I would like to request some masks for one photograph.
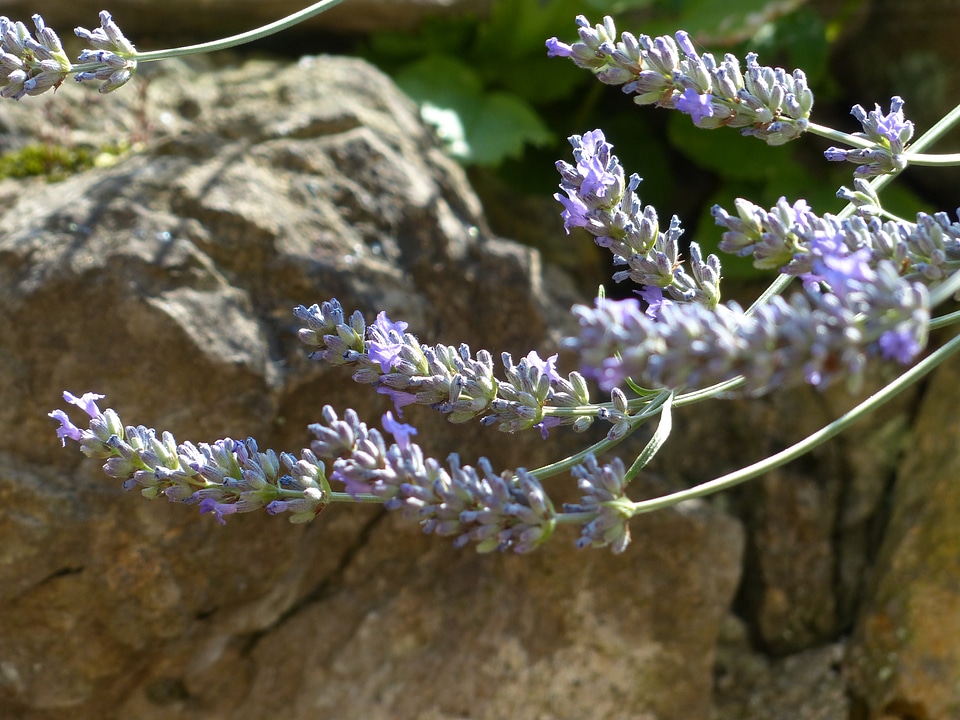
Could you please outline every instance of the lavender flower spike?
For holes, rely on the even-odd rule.
[[[742,72],[738,58],[728,53],[720,62],[710,52],[699,56],[687,32],[679,31],[672,37],[635,36],[625,31],[617,41],[615,25],[610,17],[605,17],[603,23],[593,28],[584,16],[577,17],[579,41],[567,45],[554,37],[547,41],[548,56],[569,58],[580,67],[591,70],[602,83],[622,86],[625,93],[633,94],[636,103],[676,109],[688,115],[699,128],[710,129],[726,126],[740,128],[742,134],[758,137],[771,145],[779,145],[795,139],[807,130],[814,99],[804,73],[798,69],[789,74],[784,69],[759,66],[755,52],[746,55],[746,71]]]
[[[805,287],[806,293],[797,293],[788,301],[778,296],[748,316],[737,303],[727,303],[710,310],[697,303],[677,303],[660,308],[656,321],[645,315],[636,299],[598,302],[596,308],[574,307],[581,324],[580,336],[567,340],[567,346],[579,352],[583,374],[597,378],[602,389],[611,390],[631,378],[647,387],[678,389],[702,388],[743,375],[748,393],[760,394],[779,387],[807,382],[821,389],[844,377],[852,392],[859,387],[868,357],[877,355],[900,362],[911,361],[926,342],[926,325],[929,315],[929,298],[924,285],[899,277],[895,264],[882,260],[874,270],[864,264],[864,256],[840,250],[831,256],[828,250],[816,274]]]
[[[169,432],[158,435],[155,430],[142,426],[124,426],[112,408],[100,412],[96,402],[102,395],[87,393],[78,398],[68,392],[63,394],[66,401],[83,409],[90,416],[89,429],[83,430],[73,424],[62,410],[55,410],[48,415],[61,423],[57,433],[61,440],[74,439],[86,456],[106,459],[103,469],[108,476],[121,480],[126,491],[139,486],[143,495],[149,499],[165,497],[172,502],[199,503],[201,512],[212,512],[221,523],[226,515],[248,512],[264,507],[281,496],[286,480],[280,477],[280,463],[274,451],[260,452],[252,437],[242,442],[226,438],[211,444],[177,443]]]
[[[597,244],[610,250],[617,266],[627,267],[612,274],[615,282],[629,279],[641,285],[659,287],[666,290],[674,300],[695,301],[712,308],[719,301],[720,261],[714,254],[703,258],[697,245],[691,242],[691,274],[681,267],[679,239],[683,232],[678,218],[673,217],[666,231],[660,231],[656,210],[651,206],[642,207],[636,191],[642,179],[634,173],[625,184],[623,168],[600,130],[569,137],[576,166],[560,160],[556,165],[561,177],[560,189],[565,193],[554,195],[565,207],[563,214],[566,228],[583,227],[594,236]]]

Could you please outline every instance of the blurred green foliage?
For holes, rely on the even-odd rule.
[[[9,178],[22,178],[36,176],[42,176],[53,182],[93,167],[95,153],[94,149],[83,147],[70,147],[49,143],[31,143],[19,149],[0,154],[0,179]]]
[[[13,178],[43,177],[47,182],[57,182],[94,167],[111,164],[130,149],[127,144],[107,145],[97,148],[85,145],[70,146],[51,142],[34,142],[17,149],[0,154],[0,179]]]

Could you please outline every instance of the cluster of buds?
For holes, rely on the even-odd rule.
[[[717,256],[711,255],[704,259],[697,243],[690,243],[690,274],[681,266],[679,240],[683,232],[678,218],[674,215],[667,230],[660,231],[656,210],[650,205],[642,206],[636,191],[641,179],[634,173],[625,185],[623,168],[600,129],[569,137],[576,165],[558,160],[557,168],[561,176],[560,187],[563,193],[554,196],[564,207],[562,215],[567,231],[574,227],[583,227],[592,235],[599,246],[608,248],[613,255],[615,265],[627,267],[612,274],[616,283],[628,279],[645,287],[665,289],[674,300],[700,303],[710,308],[720,300],[720,264]]]
[[[841,245],[824,242],[818,262],[813,265],[804,292],[795,293],[789,301],[777,296],[748,314],[737,303],[724,303],[711,310],[694,303],[672,303],[661,307],[655,319],[644,312],[635,298],[620,301],[598,300],[596,307],[576,306],[573,311],[580,321],[580,335],[567,341],[569,347],[579,353],[582,371],[607,389],[625,384],[628,378],[652,388],[701,389],[742,377],[746,392],[756,395],[805,382],[823,388],[843,378],[852,393],[860,388],[868,358],[874,356],[908,365],[925,346],[930,301],[925,285],[904,280],[890,261],[883,261],[873,270],[862,257],[845,252]]]
[[[615,554],[625,550],[631,539],[628,522],[633,515],[633,503],[624,495],[627,484],[625,466],[620,458],[614,458],[610,464],[600,465],[592,454],[588,454],[583,463],[572,470],[572,474],[578,481],[578,488],[582,494],[580,502],[575,504],[564,504],[565,513],[596,513],[596,517],[583,525],[581,535],[577,543],[578,547],[599,547],[610,546]]]
[[[93,31],[77,27],[75,33],[94,47],[83,50],[78,59],[79,65],[73,65],[65,54],[60,39],[54,30],[47,26],[39,13],[32,16],[36,29],[36,39],[23,23],[0,16],[0,97],[20,100],[25,95],[38,95],[48,90],[58,88],[69,74],[74,73],[78,82],[99,81],[101,94],[120,88],[132,77],[137,67],[137,50],[125,37],[108,12],[100,12],[101,27]]]
[[[5,17],[0,17],[0,97],[18,99],[26,95],[38,95],[49,89],[59,87],[73,68],[64,51],[59,38],[53,30],[46,26],[41,16],[37,14],[32,16],[36,29],[36,40],[22,22],[14,22]]]
[[[910,121],[906,120],[902,111],[904,100],[895,95],[891,100],[890,112],[884,115],[878,104],[873,111],[867,112],[860,104],[853,106],[851,113],[861,124],[864,132],[853,135],[871,142],[871,147],[849,149],[833,147],[827,149],[824,154],[827,160],[852,162],[859,165],[854,172],[855,177],[864,178],[898,172],[906,168],[907,162],[903,155],[907,146],[914,133],[914,124]]]
[[[91,44],[94,48],[82,50],[78,61],[90,66],[76,74],[76,82],[100,81],[99,93],[108,93],[120,87],[130,80],[137,68],[136,51],[135,47],[124,35],[107,11],[101,11],[99,15],[101,23],[101,27],[92,31],[82,28],[75,28],[76,35]]]
[[[810,272],[817,257],[816,248],[827,239],[841,249],[845,256],[860,258],[871,268],[883,261],[889,261],[904,278],[935,285],[949,277],[960,260],[960,222],[953,220],[945,213],[917,213],[915,222],[900,220],[883,221],[867,212],[865,217],[840,218],[827,214],[821,217],[815,214],[803,199],[791,204],[781,197],[775,207],[766,210],[745,199],[735,200],[736,216],[715,205],[712,211],[717,224],[726,228],[719,246],[721,250],[742,256],[752,256],[756,268],[778,269],[783,273],[803,277]],[[856,195],[871,208],[869,187],[858,180]]]
[[[720,127],[740,128],[742,134],[760,138],[771,145],[781,145],[798,137],[807,129],[814,99],[803,71],[798,69],[789,74],[784,69],[759,66],[755,52],[746,55],[746,73],[741,70],[740,61],[729,52],[719,63],[711,53],[698,55],[688,34],[680,30],[673,36],[652,37],[624,32],[618,40],[615,24],[608,15],[600,25],[592,26],[583,15],[577,17],[579,41],[568,44],[551,37],[546,43],[549,56],[570,58],[577,66],[592,70],[602,83],[622,86],[625,93],[634,94],[636,103],[674,109],[689,115],[698,127],[709,129]]]
[[[171,501],[199,505],[201,512],[212,513],[222,524],[226,515],[266,508],[268,512],[292,511],[294,523],[311,519],[326,506],[330,490],[324,476],[322,462],[307,468],[310,455],[299,461],[287,453],[281,459],[291,474],[281,476],[281,463],[274,451],[260,452],[254,438],[241,441],[225,438],[212,443],[178,443],[168,431],[158,435],[154,429],[143,426],[124,426],[114,409],[100,410],[97,403],[103,395],[87,393],[79,397],[64,392],[64,399],[90,415],[89,427],[84,430],[74,424],[63,410],[55,410],[49,415],[61,423],[57,432],[63,443],[68,439],[77,441],[82,452],[89,457],[105,459],[104,471],[109,476],[120,480],[127,491],[139,487],[143,496],[149,499],[164,497]]]

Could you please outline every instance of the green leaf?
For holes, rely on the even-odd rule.
[[[525,144],[542,145],[552,141],[552,135],[532,108],[517,96],[501,93],[491,93],[484,97],[477,115],[466,122],[467,142],[471,149],[470,160],[479,165],[496,165],[506,157],[515,157],[520,155]]]
[[[672,430],[672,406],[674,395],[670,391],[661,407],[660,412],[661,417],[656,430],[650,440],[625,474],[625,479],[630,482],[642,468],[646,466],[659,451],[668,439]]]
[[[821,84],[821,80],[828,70],[829,46],[827,39],[827,28],[821,15],[811,8],[806,7],[784,16],[767,26],[751,40],[751,49],[760,55],[760,61],[765,64],[772,64],[772,57],[780,57],[779,63],[783,63],[788,71],[798,67],[803,69],[811,86],[815,88]]]
[[[469,52],[473,65],[478,68],[487,86],[506,89],[533,103],[542,103],[568,97],[575,87],[591,81],[591,74],[562,59],[547,57],[545,44],[547,39],[554,36],[573,41],[577,36],[574,18],[584,10],[582,0],[555,0],[543,3],[526,0],[499,0],[492,5],[489,17],[478,28],[476,42]]]
[[[427,18],[417,32],[382,31],[374,33],[360,43],[357,52],[363,57],[390,73],[399,65],[427,55],[457,55],[474,42],[477,29],[477,19],[467,16],[460,17],[435,17]]]
[[[420,105],[425,120],[435,125],[453,155],[467,164],[496,165],[506,157],[520,154],[526,142],[536,145],[551,142],[553,136],[531,106],[517,96],[501,92],[485,93],[481,82],[475,71],[454,57],[434,55],[405,66],[395,77],[398,86]]]
[[[418,104],[429,102],[438,107],[454,109],[475,101],[482,91],[482,82],[474,70],[456,58],[446,55],[430,55],[405,66],[397,72],[394,79],[398,86]]]

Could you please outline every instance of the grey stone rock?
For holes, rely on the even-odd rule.
[[[777,658],[836,642],[852,623],[862,595],[866,572],[876,553],[885,517],[884,500],[905,443],[915,393],[908,392],[811,453],[712,500],[743,520],[747,532],[743,581],[737,597],[737,608],[748,624],[755,647]],[[781,451],[843,414],[863,398],[852,398],[839,388],[822,394],[807,387],[761,398],[708,403],[676,411],[674,437],[662,450],[655,464],[667,487],[676,489],[715,478]],[[878,388],[882,379],[874,376],[869,387]]]
[[[842,671],[843,644],[830,644],[800,651],[776,660],[751,649],[747,629],[740,619],[730,616],[725,623],[721,635],[716,668],[715,703],[711,720],[742,720],[747,718],[769,720],[841,720],[851,717],[851,708]]]
[[[405,318],[422,340],[521,352],[553,347],[574,294],[560,273],[542,268],[537,252],[489,235],[478,200],[407,101],[386,77],[360,61],[319,57],[287,65],[255,61],[213,73],[194,65],[168,64],[136,85],[106,97],[69,90],[0,106],[5,148],[30,142],[129,144],[128,154],[104,153],[102,166],[58,183],[3,181],[0,189],[0,536],[0,717],[79,720],[221,718],[596,716],[696,720],[709,712],[715,642],[738,581],[743,541],[739,522],[702,504],[648,517],[635,526],[633,548],[622,556],[572,549],[575,532],[564,530],[532,557],[475,556],[372,507],[331,507],[307,528],[260,514],[236,516],[223,528],[189,507],[145,500],[120,488],[74,448],[61,450],[46,412],[62,405],[61,390],[102,392],[125,421],[171,430],[179,441],[255,436],[263,447],[295,451],[310,440],[305,429],[326,402],[376,422],[388,403],[342,371],[307,362],[290,308],[337,296],[347,308]],[[469,462],[488,454],[497,467],[535,466],[567,454],[572,440],[559,432],[547,443],[535,432],[511,438],[477,424],[453,426],[427,408],[407,409],[427,451],[440,457],[455,449]]]

